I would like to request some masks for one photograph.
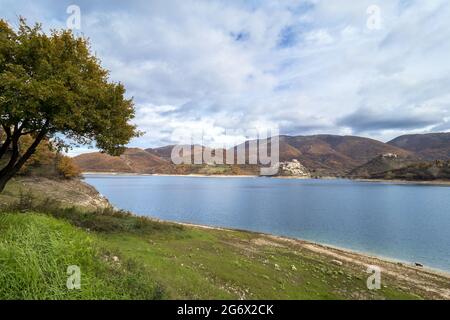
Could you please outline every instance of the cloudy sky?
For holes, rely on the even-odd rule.
[[[386,141],[400,134],[450,130],[450,3],[446,0],[294,1],[286,0],[272,1],[242,0],[118,1],[0,0],[1,17],[16,25],[19,14],[31,21],[40,21],[46,29],[67,27],[68,5],[78,5],[81,11],[81,28],[75,32],[90,37],[93,50],[111,72],[111,79],[125,83],[129,95],[134,97],[137,111],[136,124],[147,134],[130,142],[131,146],[154,147],[176,142],[177,137],[193,130],[202,129],[212,142],[224,141],[224,134],[242,139],[241,130],[277,126],[283,134],[304,134],[325,133],[362,135]]]

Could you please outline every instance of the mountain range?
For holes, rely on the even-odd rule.
[[[296,159],[310,171],[313,176],[341,176],[368,177],[368,175],[395,169],[421,161],[444,160],[450,160],[450,133],[434,133],[430,134],[417,134],[400,136],[386,143],[365,137],[330,135],[326,134],[305,136],[293,136],[281,135],[279,141],[280,161],[284,162]],[[156,148],[141,149],[137,148],[129,148],[119,157],[114,157],[98,152],[82,154],[74,158],[75,163],[85,172],[110,172],[162,174],[189,174],[193,173],[206,174],[258,174],[258,167],[253,165],[220,165],[216,166],[200,165],[174,165],[171,161],[172,145]],[[205,147],[194,149],[192,145],[190,150],[204,150]],[[225,149],[223,151],[225,163]],[[248,141],[244,143],[248,147]],[[246,158],[248,164],[248,152]]]

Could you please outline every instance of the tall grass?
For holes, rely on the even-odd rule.
[[[164,297],[164,289],[151,278],[149,274],[143,271],[143,266],[134,260],[121,258],[120,253],[110,252],[101,245],[96,232],[114,233],[113,232],[147,233],[181,231],[183,227],[172,224],[168,224],[134,216],[127,212],[119,211],[110,208],[88,211],[76,207],[64,208],[56,201],[48,199],[38,202],[32,194],[22,192],[16,202],[10,204],[5,208],[0,209],[0,299],[159,299]],[[66,285],[68,277],[67,268],[71,265],[79,266],[81,271],[81,289],[69,290]]]
[[[157,299],[163,297],[163,289],[143,272],[138,263],[132,260],[123,260],[118,257],[113,259],[113,253],[103,249],[98,245],[95,236],[72,226],[68,222],[59,221],[54,218],[38,214],[28,213],[15,214],[7,213],[0,213],[0,299]],[[79,266],[81,273],[81,289],[69,290],[66,285],[68,277],[67,268],[72,265]]]

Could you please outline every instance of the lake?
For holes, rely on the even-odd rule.
[[[86,182],[94,186],[118,208],[128,210],[140,215],[173,221],[250,230],[303,239],[409,262],[421,262],[427,266],[450,271],[450,187],[434,185],[396,184],[376,182],[362,182],[346,180],[310,180],[244,177],[126,176],[124,175],[85,175]]]

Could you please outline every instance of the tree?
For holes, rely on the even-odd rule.
[[[62,155],[58,155],[57,162],[57,169],[59,173],[63,178],[68,179],[79,177],[81,173],[80,169],[76,166],[72,159],[66,156]]]
[[[4,190],[5,185],[21,168],[32,155],[43,140],[50,140],[55,148],[66,149],[75,145],[91,145],[95,143],[96,147],[110,155],[118,155],[122,153],[130,139],[140,134],[131,122],[135,113],[133,101],[124,97],[125,89],[122,84],[109,81],[108,71],[101,67],[100,62],[90,51],[89,42],[84,38],[75,36],[70,30],[54,30],[49,34],[43,33],[41,25],[28,26],[24,18],[19,18],[19,27],[15,30],[5,20],[0,20],[0,122],[2,130],[0,142],[0,160],[7,154],[9,159],[0,171],[0,192]],[[26,150],[19,151],[19,139],[27,135],[33,138],[32,142]]]

